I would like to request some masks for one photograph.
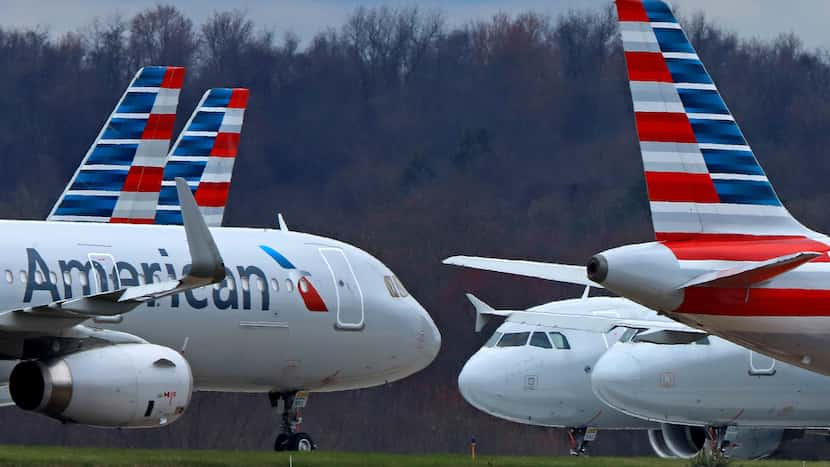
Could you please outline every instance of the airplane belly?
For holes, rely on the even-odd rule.
[[[801,317],[729,316],[685,313],[677,317],[682,321],[781,361],[818,373],[830,376],[830,348],[826,345],[830,340],[830,317],[822,316]]]

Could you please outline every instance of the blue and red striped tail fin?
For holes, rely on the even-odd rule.
[[[216,88],[206,91],[173,147],[164,170],[160,197],[155,219],[156,224],[182,224],[182,218],[175,185],[176,176],[186,179],[208,226],[221,226],[225,207],[249,94],[248,88]]]
[[[711,78],[668,5],[660,0],[616,0],[651,210],[654,229],[658,240],[677,240],[710,236],[727,237],[808,235],[812,233],[791,216],[779,199]]]
[[[127,223],[153,223],[162,177],[162,172],[172,136],[179,96],[186,69],[179,67],[152,66],[143,68],[138,71],[89,150],[75,174],[46,220]]]

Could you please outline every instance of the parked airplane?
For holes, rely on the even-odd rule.
[[[610,290],[689,325],[706,330],[774,358],[830,376],[830,353],[826,344],[830,334],[830,290],[826,284],[830,273],[830,238],[804,227],[784,208],[701,61],[668,6],[661,0],[616,0],[618,10],[656,241],[610,249],[594,256],[588,264],[588,276]]]
[[[646,328],[647,322],[637,323],[640,328],[629,328],[622,338],[601,357],[594,367],[591,378],[594,392],[603,402],[625,413],[656,422],[696,426],[711,430],[714,438],[729,442],[732,433],[749,428],[765,428],[779,440],[769,439],[770,443],[781,441],[781,429],[799,430],[812,429],[826,431],[830,417],[830,407],[826,395],[830,388],[830,378],[787,364],[779,362],[714,336],[704,337],[691,343],[659,344],[652,342],[661,335],[661,322],[656,322],[654,328]],[[650,333],[651,337],[639,341],[639,336]]]
[[[295,432],[299,408],[305,405],[306,391],[334,391],[368,387],[403,378],[427,366],[439,352],[440,334],[429,316],[388,268],[364,251],[336,240],[289,231],[281,221],[281,229],[208,228],[187,180],[175,178],[184,226],[115,225],[119,222],[150,222],[157,216],[143,181],[162,189],[155,160],[128,190],[100,190],[108,193],[65,193],[53,214],[64,222],[0,221],[7,234],[0,242],[6,252],[0,265],[0,355],[6,360],[23,360],[11,371],[9,389],[16,406],[65,421],[104,427],[152,427],[168,424],[185,412],[192,390],[268,393],[273,407],[282,407],[282,428],[274,449],[312,449],[315,445],[308,434]],[[153,110],[109,119],[86,159],[113,154],[137,160],[158,141],[162,126],[153,127]],[[168,80],[167,73],[140,73],[132,91],[160,95]],[[216,149],[222,141],[234,141],[222,133],[221,129],[193,135],[195,145]],[[99,167],[87,167],[76,174],[76,182]],[[134,171],[131,167],[124,176],[128,182]]]
[[[747,363],[747,350],[687,327],[685,345],[659,345],[652,342],[665,342],[665,329],[673,329],[672,339],[680,336],[683,326],[657,316],[653,311],[622,298],[590,297],[553,302],[523,311],[494,310],[473,296],[469,296],[476,309],[478,329],[489,315],[507,318],[484,346],[465,365],[459,377],[459,387],[464,398],[472,405],[486,413],[518,423],[568,428],[573,454],[581,453],[600,429],[647,429],[650,445],[659,457],[690,458],[705,447],[708,438],[732,457],[753,459],[770,456],[785,440],[801,436],[804,429],[820,427],[821,411],[810,417],[806,410],[827,406],[817,397],[830,383],[827,378],[787,365],[784,376],[796,376],[796,382],[781,379],[767,386],[765,381],[746,381],[757,376],[747,376],[746,369],[754,364],[764,366],[756,371],[770,374],[770,367],[756,358]],[[814,383],[819,385],[803,397],[798,389]],[[661,358],[662,367],[649,358],[661,353],[673,359]],[[640,407],[646,407],[658,416],[641,416]],[[636,362],[631,361],[630,348],[638,349]],[[720,350],[701,357],[702,348]],[[668,366],[672,372],[647,371]],[[804,407],[806,412],[794,415],[794,407]],[[714,366],[719,368],[713,379],[709,370]],[[636,401],[635,410],[629,410],[629,401]],[[672,348],[693,350],[668,352]],[[686,372],[686,368],[697,368],[698,372]]]

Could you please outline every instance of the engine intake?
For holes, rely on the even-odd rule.
[[[103,427],[154,427],[167,424],[179,418],[188,406],[192,391],[192,374],[189,364],[178,352],[166,347],[150,344],[123,344],[83,351],[50,361],[27,360],[16,365],[10,376],[9,389],[13,401],[20,409],[42,413],[56,419]]]

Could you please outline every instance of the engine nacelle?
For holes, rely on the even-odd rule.
[[[624,246],[605,251],[592,257],[587,266],[587,275],[593,281],[602,285],[607,289],[645,306],[659,311],[668,312],[675,310],[683,303],[683,291],[678,288],[693,277],[695,273],[681,269],[672,251],[661,243],[649,243]]]
[[[173,422],[183,414],[190,401],[193,384],[192,373],[188,362],[177,352],[167,347],[150,344],[120,344],[83,351],[45,362],[32,360],[19,363],[11,373],[9,387],[12,399],[18,407],[24,410],[39,412],[60,420],[101,427],[126,427],[141,428],[156,427]]]
[[[662,458],[677,458],[688,459],[693,457],[702,449],[707,446],[707,437],[703,428],[668,424],[661,424],[661,430],[649,430],[648,436],[650,444],[657,455]],[[776,451],[787,436],[794,438],[800,435],[802,431],[794,430],[773,430],[741,428],[725,447],[725,452],[730,458],[755,460],[768,457]]]
[[[668,424],[661,424],[661,429],[666,446],[671,453],[676,457],[683,459],[689,459],[695,456],[704,446],[706,442],[706,434],[703,428]]]

